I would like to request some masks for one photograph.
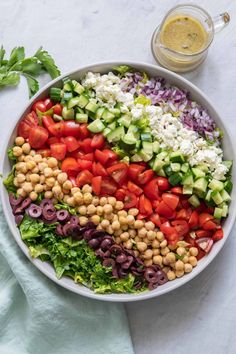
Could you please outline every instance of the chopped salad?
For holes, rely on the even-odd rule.
[[[13,164],[12,170],[4,182],[9,194],[9,199],[22,239],[28,246],[31,257],[50,262],[54,266],[57,277],[67,276],[98,293],[116,292],[129,293],[151,290],[192,271],[202,257],[206,257],[215,243],[224,237],[222,223],[227,216],[232,190],[231,173],[232,161],[224,159],[221,140],[223,134],[204,108],[192,100],[189,93],[171,85],[162,78],[151,77],[126,66],[120,66],[105,74],[89,72],[80,81],[64,78],[61,87],[51,87],[50,96],[33,104],[30,111],[19,123],[14,145],[7,152]]]

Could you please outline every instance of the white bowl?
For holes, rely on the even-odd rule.
[[[1,182],[0,190],[2,206],[9,227],[16,241],[23,252],[37,268],[49,278],[58,284],[78,294],[92,298],[105,301],[116,301],[125,302],[143,300],[162,295],[171,291],[179,287],[192,279],[196,276],[211,263],[223,246],[232,228],[234,221],[236,212],[234,195],[231,203],[229,215],[224,224],[224,238],[215,244],[209,255],[200,260],[196,268],[190,273],[178,279],[169,282],[153,290],[138,294],[95,294],[94,292],[82,285],[74,283],[70,278],[64,277],[59,280],[57,279],[53,268],[49,263],[30,258],[27,247],[21,239],[19,231],[15,224],[8,199],[8,195],[2,183]],[[62,76],[50,82],[35,95],[29,102],[22,113],[18,116],[8,134],[2,152],[4,157],[0,162],[0,171],[5,178],[10,170],[10,165],[7,155],[7,149],[13,144],[16,133],[16,128],[17,124],[22,117],[29,112],[31,106],[35,101],[44,97],[48,94],[50,87],[61,85],[61,79],[66,76],[70,76],[74,79],[80,79],[87,71],[91,71],[105,73],[112,69],[112,67],[124,64],[132,66],[138,70],[147,72],[151,76],[162,76],[169,82],[180,87],[180,88],[185,89],[191,93],[191,97],[207,109],[210,115],[224,132],[223,146],[225,159],[234,159],[234,151],[232,141],[223,121],[205,94],[190,82],[178,75],[163,68],[149,64],[133,62],[110,62],[91,65],[82,68]],[[233,169],[233,181],[235,181],[235,166]]]

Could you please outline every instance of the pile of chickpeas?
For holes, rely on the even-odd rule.
[[[61,171],[58,165],[58,161],[52,157],[45,158],[31,149],[30,144],[26,142],[23,137],[18,137],[14,140],[16,145],[13,149],[13,153],[17,158],[14,183],[17,188],[17,195],[24,197],[29,196],[32,201],[36,201],[38,197],[39,193],[44,193],[45,198],[57,200],[62,200],[70,206],[75,208],[79,216],[80,225],[83,226],[90,220],[96,225],[98,230],[103,230],[114,237],[115,242],[122,245],[129,250],[134,250],[135,255],[143,259],[145,266],[155,265],[159,265],[166,273],[169,280],[173,280],[177,277],[181,277],[186,273],[190,273],[197,264],[198,249],[195,247],[184,247],[182,243],[174,247],[169,245],[162,232],[158,230],[153,222],[149,221],[136,219],[140,211],[136,208],[132,208],[128,210],[124,210],[124,205],[122,201],[117,201],[115,197],[99,197],[93,195],[91,186],[87,184],[80,188],[73,186],[66,173]]]

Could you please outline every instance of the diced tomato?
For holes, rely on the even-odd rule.
[[[170,185],[168,179],[164,177],[159,176],[157,177],[158,185],[159,189],[162,191],[166,191],[170,189]]]
[[[152,205],[149,199],[144,196],[146,195],[142,194],[140,197],[139,201],[139,205],[138,208],[141,214],[150,215],[154,212],[153,211]]]
[[[161,223],[160,216],[158,214],[154,213],[149,217],[150,221],[151,221],[158,227],[162,226],[161,225]]]
[[[134,183],[130,181],[128,181],[127,187],[130,192],[135,194],[136,196],[140,196],[143,192],[143,190]]]
[[[48,157],[52,156],[51,151],[50,149],[39,149],[38,151],[37,149],[37,154],[39,154],[43,157]]]
[[[38,118],[35,112],[33,111],[32,111],[23,118],[20,122],[17,129],[17,135],[22,137],[27,138],[29,137],[29,132],[31,127],[35,127],[38,126]]]
[[[118,163],[108,168],[107,169],[107,173],[120,185],[122,185],[125,181],[126,180],[128,167],[127,164],[120,162],[122,163]]]
[[[93,191],[96,195],[100,195],[101,190],[102,178],[101,176],[95,176],[97,177],[93,177],[92,180],[92,187]]]
[[[158,214],[167,218],[169,218],[173,217],[173,209],[172,209],[163,201],[162,200],[155,210]]]
[[[207,213],[201,213],[199,216],[199,223],[200,227],[204,227],[202,226],[208,221],[214,219],[213,216]]]
[[[104,177],[102,178],[101,189],[101,194],[104,195],[114,195],[117,189],[117,185],[113,179],[109,177]]]
[[[181,237],[185,235],[189,232],[189,226],[187,222],[188,221],[182,220],[175,220],[170,223],[175,227],[175,228],[177,232],[179,237]]]
[[[161,198],[160,196],[158,199],[159,200],[151,200],[152,205],[155,210],[160,203],[162,199]]]
[[[92,161],[88,160],[77,159],[77,160],[80,170],[87,170],[92,171],[92,167],[93,163]]]
[[[173,210],[175,210],[177,208],[179,201],[179,197],[177,195],[169,193],[163,193],[162,196],[163,201]]]
[[[104,149],[103,152],[106,156],[107,154],[108,159],[114,161],[118,160],[118,158],[119,156],[113,151],[109,149]]]
[[[45,112],[47,109],[44,101],[43,100],[39,100],[35,102],[32,107],[32,110],[37,113],[37,110],[41,112]]]
[[[198,227],[198,223],[199,219],[198,214],[196,210],[194,210],[191,215],[188,222],[189,223],[189,227],[192,229],[196,229],[194,228]]]
[[[66,145],[63,143],[55,143],[57,144],[53,144],[50,146],[51,152],[51,156],[55,157],[58,160],[63,160],[65,158],[66,152]]]
[[[116,191],[115,196],[115,198],[120,201],[123,201],[125,198],[127,191],[125,189],[121,188],[120,188]]]
[[[75,137],[71,136],[68,136],[64,138],[64,142],[66,145],[67,146],[67,150],[68,152],[72,152],[78,149],[79,145]]]
[[[128,168],[128,174],[129,178],[135,182],[137,182],[137,181],[139,174],[141,174],[145,169],[145,167],[141,165],[137,164],[130,164]]]
[[[183,194],[183,190],[182,187],[178,186],[174,187],[171,188],[171,193],[178,195],[182,195]]]
[[[144,189],[144,193],[147,198],[154,200],[159,198],[159,193],[158,182],[157,178],[153,178],[149,183],[145,185]]]
[[[63,115],[62,114],[62,110],[63,108],[61,104],[59,103],[58,103],[54,105],[53,108],[53,113],[59,116]]]
[[[60,143],[60,138],[53,136],[51,137],[49,137],[47,141],[47,143],[49,146],[56,143]]]
[[[182,219],[188,221],[189,221],[190,216],[191,216],[192,211],[189,207],[188,209],[182,209],[178,211],[176,215],[176,219]]]
[[[79,172],[78,176],[77,174],[76,182],[78,187],[81,187],[86,184],[91,184],[93,176],[90,171],[86,170]]]
[[[48,127],[55,124],[55,123],[52,117],[48,115],[43,115],[42,118],[42,122],[44,126],[44,127],[48,129]]]
[[[205,222],[202,226],[203,229],[208,231],[209,230],[215,230],[217,226],[212,220],[209,220]]]
[[[93,152],[94,149],[91,146],[92,139],[91,138],[87,138],[82,141],[80,141],[80,148],[87,154]]]
[[[71,181],[73,187],[77,187],[76,178],[73,176],[69,176],[69,180]]]
[[[103,135],[101,134],[95,134],[92,139],[91,143],[91,147],[94,149],[100,149],[104,147],[105,143],[105,139]]]
[[[62,162],[61,169],[62,171],[67,173],[69,177],[70,176],[76,176],[80,170],[80,167],[76,160],[72,157],[66,157]]]
[[[177,243],[179,241],[179,237],[178,233],[175,228],[171,226],[169,222],[168,221],[162,224],[161,223],[160,229],[164,234],[168,241],[168,243],[172,245]]]
[[[93,162],[92,167],[92,171],[94,176],[100,176],[104,177],[109,175],[108,174],[106,170],[102,165],[102,164],[98,162],[96,163],[97,162]]]
[[[140,213],[139,213],[136,218],[138,220],[142,220],[147,218],[148,216],[149,215],[144,215]]]
[[[189,197],[185,197],[181,199],[179,205],[179,207],[187,209],[190,207],[190,204],[188,200]]]
[[[29,143],[31,147],[35,149],[39,149],[43,147],[47,140],[49,135],[47,130],[44,128],[40,126],[36,126],[38,127],[34,127],[30,128],[29,133]]]
[[[138,199],[136,195],[135,194],[128,191],[126,191],[124,199],[123,198],[124,203],[124,207],[125,209],[129,209],[137,206]]]
[[[185,235],[184,239],[186,243],[187,243],[192,247],[197,247],[196,243],[194,238],[189,235],[191,234],[186,234],[188,235]]]
[[[79,138],[81,134],[81,128],[80,124],[77,123],[73,120],[69,120],[67,121],[63,121],[64,129],[64,135],[67,136],[74,136],[75,138]]]
[[[48,129],[51,135],[58,137],[62,137],[64,133],[64,122],[57,122],[59,123],[55,123],[52,125],[48,126]]]
[[[137,182],[142,185],[147,184],[149,182],[150,182],[154,175],[154,171],[150,169],[149,169],[147,170],[146,170],[140,174],[139,174],[137,178]]]
[[[102,164],[104,166],[105,166],[107,162],[109,159],[109,158],[108,154],[105,154],[104,152],[97,149],[95,151],[95,156],[96,160]]]
[[[46,111],[51,109],[53,106],[53,104],[50,98],[46,98],[44,101],[44,103],[46,107]]]
[[[212,235],[211,231],[204,230],[198,229],[200,230],[196,230],[195,233],[197,238],[209,237],[213,236]]]
[[[222,239],[224,235],[223,233],[223,229],[221,228],[217,230],[216,230],[213,235],[212,238],[214,242],[216,242]]]
[[[209,253],[212,247],[214,242],[213,242],[212,238],[206,237],[202,237],[204,238],[197,239],[196,242],[198,245],[204,252]]]
[[[85,123],[81,124],[80,125],[80,136],[81,140],[88,138],[90,135],[90,133],[88,129],[87,128],[87,124]]]
[[[90,152],[92,153],[89,153],[85,154],[81,153],[81,156],[79,156],[80,159],[85,160],[92,161],[93,163],[94,159],[94,153]]]

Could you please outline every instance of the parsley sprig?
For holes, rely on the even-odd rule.
[[[36,53],[31,57],[25,57],[25,52],[24,47],[17,47],[12,50],[9,59],[5,59],[6,50],[1,45],[0,52],[0,89],[1,89],[7,86],[15,86],[19,84],[20,80],[20,76],[24,76],[26,78],[29,90],[29,97],[32,97],[39,89],[39,84],[36,79],[41,73],[47,72],[51,77],[53,79],[60,75],[60,71],[56,65],[54,60],[46,50],[43,50],[41,46]]]

